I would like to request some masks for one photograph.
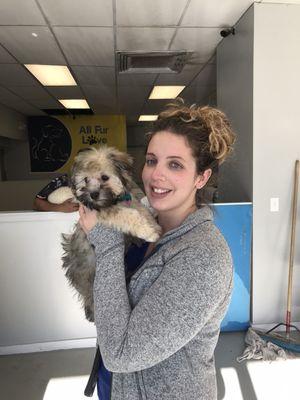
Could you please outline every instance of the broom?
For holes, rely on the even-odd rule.
[[[298,189],[299,173],[299,160],[296,160],[295,164],[294,183],[294,188],[292,208],[292,223],[290,247],[289,267],[288,282],[287,307],[285,323],[280,323],[275,326],[271,329],[265,332],[259,330],[255,330],[264,340],[269,341],[279,346],[288,350],[296,352],[300,352],[300,330],[296,326],[291,324],[291,313],[292,293],[293,271],[296,226],[297,212]],[[279,326],[285,326],[285,332],[274,332]],[[295,331],[291,332],[292,327]]]

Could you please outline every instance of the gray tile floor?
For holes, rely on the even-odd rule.
[[[18,355],[0,356],[0,400],[68,400],[87,399],[82,393],[87,380],[87,376],[90,370],[94,354],[94,348],[66,350]],[[229,400],[263,400],[300,399],[300,391],[297,386],[297,377],[300,371],[300,358],[296,360],[278,361],[271,363],[256,361],[245,362],[241,364],[236,362],[236,357],[242,354],[244,347],[244,333],[239,332],[222,333],[216,350],[216,362],[218,386],[218,398]]]

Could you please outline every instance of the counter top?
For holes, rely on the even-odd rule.
[[[35,221],[56,220],[58,219],[62,221],[75,221],[79,219],[79,213],[77,212],[72,213],[54,212],[44,212],[29,210],[22,211],[4,211],[0,212],[0,223],[2,222],[31,221]]]

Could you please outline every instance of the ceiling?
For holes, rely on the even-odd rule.
[[[254,1],[248,0],[90,0],[84,2],[80,0],[0,0],[0,103],[25,115],[45,115],[44,109],[64,109],[57,99],[78,98],[85,98],[95,114],[125,113],[129,124],[136,124],[139,114],[156,114],[166,102],[165,100],[147,100],[153,85],[185,85],[186,87],[181,96],[192,102],[203,103],[213,103],[215,99],[216,78],[215,51],[216,47],[221,40],[220,29],[234,25]],[[115,51],[137,51],[187,50],[193,52],[192,57],[181,72],[176,74],[119,74],[115,67]],[[71,87],[44,87],[23,67],[24,63],[37,64],[68,65],[78,85]],[[293,4],[300,1],[288,1]]]

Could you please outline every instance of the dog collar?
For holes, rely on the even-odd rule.
[[[117,203],[120,202],[124,202],[128,205],[130,205],[132,198],[131,194],[129,193],[125,193],[117,197],[116,201]]]

